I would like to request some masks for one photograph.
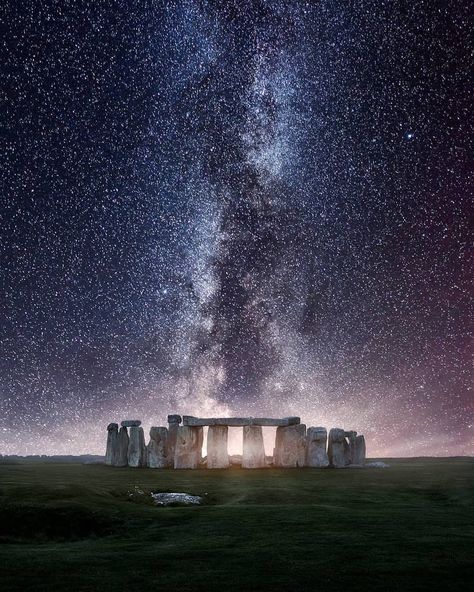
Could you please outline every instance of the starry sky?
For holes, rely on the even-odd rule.
[[[369,455],[393,456],[474,454],[472,336],[472,100],[469,2],[450,0],[285,1],[281,0],[6,1],[0,16],[2,30],[0,268],[0,453],[104,453],[107,423],[127,418],[141,418],[145,427],[166,425],[166,414],[300,416],[307,425],[339,426],[366,434]]]

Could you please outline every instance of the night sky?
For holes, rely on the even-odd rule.
[[[0,25],[2,30],[0,268],[0,453],[104,453],[107,423],[127,418],[141,418],[145,427],[166,425],[166,414],[301,416],[307,425],[339,426],[366,434],[369,455],[473,454],[472,247],[472,59],[470,3],[451,0],[261,1],[13,1],[3,3]]]

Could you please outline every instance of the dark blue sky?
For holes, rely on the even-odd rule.
[[[472,94],[468,85],[471,59],[469,2],[339,2],[191,1],[181,2],[7,2],[0,19],[4,41],[2,67],[2,206],[0,212],[0,403],[3,420],[0,447],[6,452],[100,451],[103,425],[129,415],[142,417],[145,425],[162,425],[168,412],[299,415],[309,424],[346,427],[366,433],[370,454],[473,454],[472,341],[472,158]]]

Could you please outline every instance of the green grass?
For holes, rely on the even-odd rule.
[[[466,590],[473,579],[474,517],[474,464],[471,458],[393,460],[389,469],[341,470],[298,469],[294,470],[267,470],[191,471],[116,469],[99,465],[51,464],[0,465],[0,590],[99,592],[130,590],[233,592],[331,590],[351,591],[398,590]],[[205,496],[205,506],[162,508],[152,506],[147,496],[127,496],[137,486],[148,491],[184,491]]]

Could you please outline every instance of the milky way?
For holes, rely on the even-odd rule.
[[[4,87],[1,95],[3,118],[1,238],[0,453],[66,453],[103,452],[107,422],[139,417],[146,427],[165,424],[167,413],[218,415],[300,415],[308,425],[339,426],[365,433],[370,455],[473,454],[472,333],[472,122],[469,72],[471,61],[469,2],[399,2],[378,0],[357,2],[189,1],[181,2],[7,2],[2,14]]]

